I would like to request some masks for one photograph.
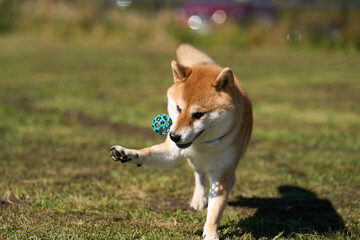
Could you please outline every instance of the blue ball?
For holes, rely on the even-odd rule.
[[[160,115],[156,116],[152,122],[152,127],[155,132],[161,135],[165,135],[166,134],[170,131],[170,127],[172,126],[172,121],[170,117],[168,115],[164,114],[158,114]]]

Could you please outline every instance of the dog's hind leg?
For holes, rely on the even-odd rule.
[[[205,187],[205,172],[201,171],[198,171],[188,158],[188,161],[189,165],[193,168],[194,172],[195,180],[195,184],[194,191],[191,203],[190,204],[191,207],[196,210],[200,210],[206,208],[207,206],[207,199]]]

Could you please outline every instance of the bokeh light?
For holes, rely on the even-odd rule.
[[[333,42],[338,43],[342,41],[342,34],[340,30],[336,28],[335,28],[331,30],[330,33],[330,38]]]
[[[132,1],[130,0],[116,0],[115,2],[118,7],[123,9],[126,8],[131,5]]]
[[[212,18],[213,22],[217,24],[222,24],[226,21],[227,17],[227,15],[225,11],[221,10],[217,10],[213,13]]]
[[[202,25],[202,21],[203,22],[200,16],[196,15],[192,15],[188,20],[188,25],[191,29],[196,30],[200,29]]]
[[[292,30],[294,31],[290,31],[287,35],[287,40],[292,43],[300,43],[302,39],[302,34],[297,30]]]

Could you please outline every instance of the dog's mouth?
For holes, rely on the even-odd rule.
[[[205,130],[203,130],[199,132],[191,142],[183,144],[176,143],[177,147],[179,147],[181,149],[185,149],[191,146],[194,140],[200,136],[204,131]]]
[[[188,142],[190,143],[182,144],[176,144],[177,146],[178,147],[182,149],[185,149],[189,147],[190,145],[191,147],[192,142]]]

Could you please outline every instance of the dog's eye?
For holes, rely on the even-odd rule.
[[[192,117],[192,118],[196,119],[200,119],[203,115],[204,116],[205,113],[201,112],[197,112],[193,114]]]
[[[177,104],[176,108],[177,106],[177,110],[180,114],[182,110],[181,109]]]

